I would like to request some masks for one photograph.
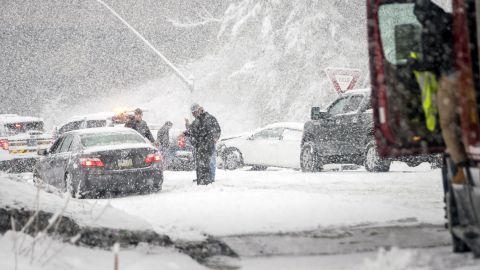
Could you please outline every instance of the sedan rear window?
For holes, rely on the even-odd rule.
[[[134,144],[145,143],[144,139],[141,135],[133,133],[111,132],[109,133],[98,133],[84,134],[80,135],[82,145],[87,148],[89,147],[100,146],[116,145],[123,144]]]
[[[105,120],[88,120],[87,123],[87,128],[92,128],[105,127],[107,125],[107,121]]]

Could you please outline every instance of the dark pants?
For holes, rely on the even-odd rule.
[[[213,182],[213,176],[211,166],[212,154],[210,150],[205,151],[207,150],[201,148],[197,148],[196,150],[195,148],[195,163],[197,170],[197,184],[200,185],[207,185]]]

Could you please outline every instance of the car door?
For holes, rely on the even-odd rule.
[[[422,153],[426,151],[433,152],[443,151],[443,142],[441,134],[438,129],[434,132],[428,130],[426,126],[425,114],[422,107],[421,89],[413,73],[417,66],[421,66],[424,53],[422,36],[423,26],[414,13],[416,1],[396,0],[391,1],[370,1],[367,9],[368,29],[371,80],[372,84],[373,113],[376,131],[377,145],[379,153],[384,156],[391,156]]]
[[[59,147],[58,151],[56,151],[55,156],[53,163],[54,169],[53,168],[54,177],[59,185],[61,186],[63,183],[64,178],[65,174],[65,168],[66,168],[71,155],[71,147],[73,142],[74,136],[73,134],[67,134],[64,138],[63,142],[62,143]]]
[[[361,153],[364,149],[363,141],[361,139],[363,136],[362,131],[365,124],[364,119],[358,116],[361,114],[360,108],[365,98],[365,94],[351,94],[343,110],[343,113],[338,115],[337,118],[339,123],[337,127],[338,129],[338,136],[340,136],[340,141],[341,145],[340,151],[342,155],[356,155]]]
[[[62,136],[56,140],[48,150],[48,151],[47,155],[41,158],[39,162],[40,162],[40,167],[41,171],[40,173],[42,177],[43,181],[51,185],[56,185],[55,176],[54,169],[55,171],[55,158],[58,151],[65,137],[63,136]]]
[[[283,131],[280,142],[278,148],[279,153],[277,157],[278,162],[277,166],[291,168],[300,168],[300,161],[301,143],[303,130],[292,129],[290,128],[285,128]]]
[[[344,144],[343,139],[344,126],[341,126],[342,122],[341,120],[344,108],[348,101],[348,97],[341,97],[331,104],[327,110],[327,117],[322,120],[323,134],[324,141],[320,145],[321,153],[319,154],[328,156],[333,155],[339,155],[341,147]]]
[[[264,129],[254,134],[247,139],[248,148],[248,152],[244,158],[244,162],[247,164],[255,165],[276,166],[278,150],[278,146],[280,143],[280,139],[282,134],[283,128],[270,128]]]

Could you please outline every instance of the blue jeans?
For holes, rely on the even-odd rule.
[[[211,156],[210,161],[210,168],[212,180],[213,183],[215,181],[216,169],[216,152]]]

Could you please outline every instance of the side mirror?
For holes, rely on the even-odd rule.
[[[312,107],[311,110],[311,120],[321,120],[326,119],[328,114],[320,109],[320,107]]]
[[[396,25],[394,30],[395,40],[395,59],[396,63],[401,63],[405,62],[409,59],[412,52],[419,53],[421,54],[422,49],[421,44],[421,26],[416,24],[403,24],[399,25]],[[421,55],[417,56],[421,58]]]
[[[39,149],[37,152],[38,155],[41,156],[47,156],[48,154],[48,150],[46,149]]]

